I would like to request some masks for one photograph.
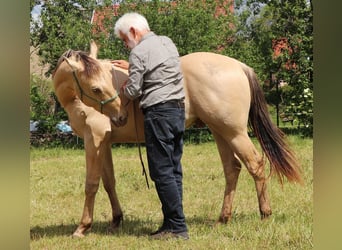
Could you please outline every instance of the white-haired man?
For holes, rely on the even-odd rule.
[[[150,176],[155,184],[158,195],[162,205],[162,210],[164,218],[162,226],[155,232],[151,233],[151,237],[155,239],[176,238],[189,239],[188,232],[183,211],[182,198],[182,172],[181,159],[183,151],[183,138],[185,127],[183,76],[181,71],[178,51],[171,39],[165,36],[158,36],[151,30],[145,17],[137,13],[126,13],[117,20],[114,29],[115,34],[120,38],[131,51],[129,57],[129,62],[122,60],[113,60],[112,64],[129,70],[129,78],[123,89],[125,95],[131,99],[140,98],[140,107],[144,114],[144,125],[147,154]]]

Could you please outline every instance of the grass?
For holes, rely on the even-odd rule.
[[[313,249],[313,167],[312,140],[290,135],[289,140],[303,168],[304,186],[286,183],[282,187],[274,177],[269,183],[269,191],[273,215],[265,221],[260,220],[254,182],[244,167],[241,172],[233,207],[234,212],[232,221],[226,225],[213,226],[221,210],[224,188],[224,178],[220,161],[215,144],[211,142],[198,145],[185,145],[183,158],[184,186],[184,208],[191,240],[154,241],[149,239],[148,234],[159,227],[162,218],[160,204],[153,184],[150,180],[151,189],[147,189],[144,178],[141,174],[141,169],[137,148],[112,148],[117,185],[117,191],[124,214],[124,222],[122,227],[112,234],[107,230],[111,219],[111,211],[109,201],[102,185],[96,197],[93,227],[84,239],[75,239],[70,236],[76,228],[80,219],[83,207],[84,197],[85,166],[84,150],[58,149],[31,149],[30,196],[30,232],[31,238],[30,249],[223,249]]]

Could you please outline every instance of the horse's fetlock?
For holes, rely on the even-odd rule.
[[[87,230],[91,227],[92,223],[92,219],[90,218],[86,219],[83,219],[80,226],[78,227],[84,231]]]
[[[223,224],[227,224],[231,219],[232,215],[231,217],[231,214],[227,214],[229,215],[221,215],[218,220],[217,223]]]
[[[76,238],[82,238],[86,235],[83,234],[90,229],[92,224],[91,221],[87,222],[82,221],[81,223],[75,231],[72,236]]]
[[[112,225],[113,228],[116,228],[120,226],[120,225],[123,221],[123,215],[121,212],[120,214],[113,216]]]

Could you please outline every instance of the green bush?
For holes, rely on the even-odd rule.
[[[62,120],[68,120],[67,114],[60,106],[52,89],[50,80],[43,79],[35,75],[31,75],[30,82],[30,120],[39,121],[37,126],[38,130],[30,133],[30,146],[35,147],[54,147],[58,146],[69,147],[83,147],[83,141],[70,133],[62,133],[57,130],[56,125]]]

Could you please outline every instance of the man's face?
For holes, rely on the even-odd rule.
[[[130,49],[133,49],[138,43],[138,42],[134,37],[131,31],[133,29],[131,29],[127,35],[123,33],[120,32],[120,36],[123,41],[124,42],[126,47]]]

